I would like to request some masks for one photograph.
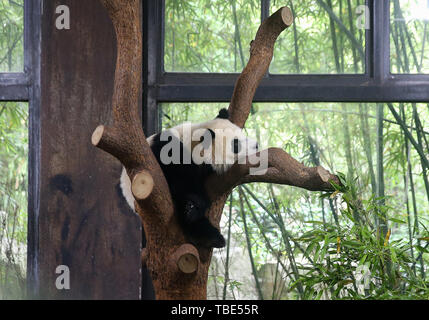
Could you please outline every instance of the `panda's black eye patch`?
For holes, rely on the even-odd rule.
[[[235,154],[238,154],[241,150],[241,141],[237,138],[232,141],[232,149]]]

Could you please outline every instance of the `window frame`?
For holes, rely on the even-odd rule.
[[[254,98],[255,102],[411,102],[429,102],[429,74],[391,74],[390,69],[390,0],[367,0],[366,3],[370,10],[370,28],[366,32],[366,59],[365,74],[268,74],[263,78]],[[231,97],[238,74],[224,73],[203,73],[165,72],[163,67],[164,55],[164,22],[165,0],[143,0],[144,48],[144,77],[143,82],[144,102],[144,127],[148,135],[158,131],[159,127],[157,110],[160,103],[183,102],[229,102]],[[270,8],[270,0],[261,0],[261,21],[268,17]]]
[[[27,244],[27,287],[30,295],[38,292],[37,270],[38,260],[37,252],[38,230],[38,216],[40,184],[40,131],[39,120],[40,116],[41,58],[41,21],[43,13],[43,0],[24,0],[24,68],[23,72],[10,73],[6,72],[0,72],[0,101],[7,102],[27,102],[29,109],[29,144],[28,167],[28,221]]]

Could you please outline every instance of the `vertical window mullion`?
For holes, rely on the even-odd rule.
[[[373,54],[373,75],[376,82],[381,83],[389,77],[390,71],[390,0],[374,0],[373,28],[372,30],[374,43]]]
[[[158,113],[157,86],[160,76],[163,71],[163,47],[164,31],[163,22],[164,0],[157,1],[149,0],[145,0],[143,10],[143,38],[144,36],[143,46],[143,127],[147,136],[154,134],[158,131]]]
[[[261,22],[262,22],[267,18],[269,17],[270,13],[270,0],[261,0]]]
[[[365,66],[365,74],[370,77],[374,77],[374,56],[373,51],[375,38],[374,27],[375,0],[366,0],[365,3],[367,7],[370,11],[370,15],[369,28],[365,32],[365,59],[366,57]]]
[[[39,275],[39,220],[41,177],[41,141],[40,118],[41,92],[41,61],[42,57],[41,40],[41,33],[43,9],[43,0],[25,0],[24,7],[24,72],[31,79],[29,87],[29,147],[28,170],[28,221],[27,244],[27,287],[29,298],[37,297],[40,292]]]
[[[30,26],[31,20],[31,8],[32,6],[31,1],[33,0],[24,0],[24,73],[28,74],[28,73],[31,68],[31,37],[31,30]]]

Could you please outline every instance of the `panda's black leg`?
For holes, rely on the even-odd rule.
[[[210,248],[214,247],[221,248],[225,246],[225,240],[217,228],[214,227],[205,215],[206,212],[209,208],[210,202],[203,197],[196,194],[187,195],[184,205],[184,211],[183,220],[186,233],[191,239],[195,243],[204,247]]]
[[[198,220],[186,226],[188,236],[190,237],[192,241],[201,246],[208,248],[222,248],[226,246],[226,242],[219,230],[212,225],[208,218],[204,216]]]

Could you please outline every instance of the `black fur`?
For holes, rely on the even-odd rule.
[[[224,109],[221,109],[218,116],[217,117],[217,118],[222,119],[229,119],[229,111],[227,109],[223,108]]]
[[[161,149],[171,141],[161,141],[158,133],[153,139],[151,146],[153,152],[162,169],[168,183],[174,204],[177,217],[190,242],[209,248],[213,247],[220,248],[225,246],[225,240],[217,228],[212,225],[205,214],[211,203],[204,187],[207,177],[214,172],[213,168],[208,164],[197,165],[192,160],[191,164],[173,164],[164,165],[160,159]],[[185,152],[190,158],[190,151],[186,149],[181,141],[178,140],[175,142],[180,144],[181,156],[181,163]]]

